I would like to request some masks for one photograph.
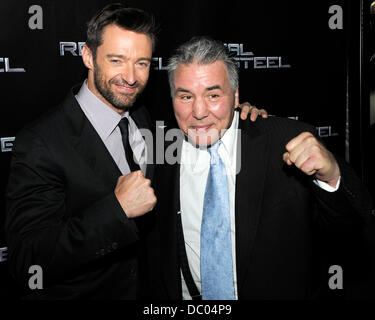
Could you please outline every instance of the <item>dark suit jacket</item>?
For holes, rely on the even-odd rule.
[[[128,219],[113,192],[121,173],[99,136],[82,111],[71,91],[62,104],[20,132],[17,136],[11,164],[11,173],[6,195],[7,203],[6,233],[9,250],[9,266],[11,274],[18,280],[29,298],[73,299],[74,298],[135,299],[137,295],[138,269],[138,250],[141,228],[140,219]],[[43,290],[28,290],[29,268],[33,265],[40,265],[43,271]],[[145,107],[138,107],[130,114],[139,128],[151,128],[151,123]],[[146,176],[152,178],[154,166],[148,165]]]
[[[259,119],[254,123],[240,120],[241,138],[240,143],[241,155],[237,157],[241,164],[241,169],[236,179],[235,209],[237,282],[239,299],[290,299],[311,297],[314,293],[313,273],[314,251],[314,227],[318,226],[339,234],[363,222],[368,214],[369,203],[361,183],[352,171],[343,161],[339,161],[342,177],[339,190],[334,193],[329,193],[314,185],[312,179],[294,167],[287,167],[282,158],[286,144],[293,138],[304,131],[316,132],[313,127],[293,120],[271,117],[267,119]],[[156,209],[158,217],[157,227],[150,238],[149,251],[149,264],[150,298],[165,299],[181,299],[181,283],[176,235],[176,214],[180,209],[179,190],[179,164],[169,165],[165,164],[157,168],[155,175],[158,201]],[[327,271],[325,285],[328,283],[328,268]]]

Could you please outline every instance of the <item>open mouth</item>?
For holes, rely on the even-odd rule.
[[[214,126],[211,124],[209,125],[203,125],[195,126],[191,126],[190,129],[197,133],[204,132],[206,132],[212,128]]]

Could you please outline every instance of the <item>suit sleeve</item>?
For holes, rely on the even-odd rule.
[[[28,272],[31,265],[40,265],[43,270],[44,284],[54,283],[78,271],[87,264],[96,260],[101,259],[110,252],[134,243],[139,237],[137,227],[133,220],[127,218],[113,192],[109,193],[101,198],[95,199],[86,207],[80,208],[74,212],[68,210],[65,190],[67,183],[60,167],[41,137],[30,130],[24,130],[17,138],[11,164],[11,171],[6,196],[7,200],[6,235],[9,250],[8,261],[11,274],[25,286],[30,276]]]
[[[367,190],[352,168],[343,160],[339,157],[335,157],[340,169],[341,179],[338,190],[334,192],[328,192],[316,185],[312,183],[312,188],[317,199],[319,206],[324,210],[325,214],[320,217],[325,224],[329,225],[333,223],[337,223],[349,226],[353,224],[355,225],[367,223],[370,215],[372,205],[370,196]]]
[[[334,226],[339,228],[344,227],[344,229],[360,225],[367,224],[372,205],[370,196],[366,188],[353,169],[342,159],[336,155],[334,156],[340,168],[341,180],[338,190],[334,192],[329,192],[321,188],[314,183],[313,182],[313,177],[310,178],[311,189],[312,189],[317,200],[318,208],[317,214],[319,215],[318,220],[324,225],[329,227]],[[305,128],[301,131],[309,131],[324,145],[324,143],[318,135],[315,128],[306,124],[302,124]]]
[[[372,205],[370,196],[366,188],[354,171],[347,163],[338,156],[334,155],[340,169],[341,177],[340,185],[337,191],[333,192],[329,192],[316,185],[313,181],[314,177],[308,177],[311,189],[315,196],[317,202],[316,219],[323,225],[327,227],[350,228],[368,223]],[[293,130],[287,133],[293,135],[288,137],[287,141],[305,131],[311,132],[324,146],[324,142],[319,137],[315,128],[308,124],[300,122],[295,122],[292,120],[288,120],[289,129]],[[299,175],[305,176],[302,172],[295,168]],[[281,125],[286,125],[283,121]]]

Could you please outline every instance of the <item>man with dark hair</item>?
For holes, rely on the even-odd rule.
[[[151,121],[145,107],[136,104],[136,99],[147,83],[155,39],[155,25],[152,16],[143,11],[114,4],[103,8],[88,24],[88,42],[82,51],[83,62],[88,69],[88,79],[79,87],[73,88],[62,103],[40,119],[22,130],[18,135],[11,166],[10,178],[7,191],[7,209],[6,232],[9,249],[9,265],[11,274],[18,280],[29,298],[45,299],[101,298],[136,299],[138,287],[138,250],[141,233],[140,217],[153,209],[156,199],[151,183],[154,165],[147,163],[147,146],[140,132],[142,128],[151,128]],[[28,290],[29,268],[34,265],[40,266],[43,272],[43,290]]]
[[[147,110],[137,103],[137,99],[147,84],[155,41],[155,25],[153,16],[141,10],[127,7],[120,4],[111,4],[99,11],[88,24],[87,42],[82,51],[82,59],[88,70],[88,79],[79,87],[74,87],[62,103],[18,134],[11,164],[10,178],[7,190],[7,208],[6,233],[9,250],[9,266],[11,274],[16,278],[30,299],[71,299],[75,298],[106,299],[135,299],[139,290],[139,248],[143,233],[148,228],[144,222],[147,213],[153,209],[156,199],[151,183],[153,174],[153,164],[146,160],[152,152],[141,133],[141,129],[151,129],[152,125]],[[36,265],[43,273],[43,290],[31,290],[28,286],[31,275],[28,270]]]
[[[307,299],[315,296],[320,283],[314,283],[314,237],[322,235],[313,233],[319,226],[321,231],[346,235],[369,218],[371,205],[367,192],[350,167],[343,161],[333,156],[318,139],[312,126],[293,120],[274,117],[258,120],[251,124],[241,120],[235,108],[238,100],[238,74],[233,61],[222,43],[205,37],[191,39],[179,47],[167,66],[176,120],[182,132],[182,138],[173,143],[180,155],[175,164],[163,164],[156,169],[157,226],[150,237],[149,253],[150,295],[161,300],[176,299],[234,300],[239,299]]]
[[[121,4],[111,4],[96,13],[89,22],[87,26],[87,36],[86,45],[90,48],[95,58],[97,48],[102,44],[104,28],[108,25],[113,24],[125,29],[139,33],[147,34],[151,40],[152,48],[154,51],[156,42],[156,24],[154,18],[154,16],[142,10],[135,8],[129,8],[125,7]],[[126,12],[126,20],[124,15]]]

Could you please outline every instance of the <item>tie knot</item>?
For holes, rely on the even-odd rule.
[[[219,141],[207,149],[207,150],[211,156],[211,164],[217,164],[219,161],[219,155],[218,150],[222,142],[219,139]]]
[[[118,125],[122,133],[125,131],[126,132],[128,132],[128,129],[129,121],[127,117],[123,117],[120,121]]]

